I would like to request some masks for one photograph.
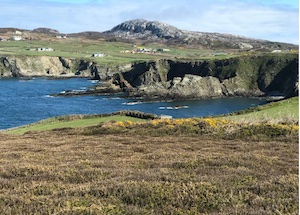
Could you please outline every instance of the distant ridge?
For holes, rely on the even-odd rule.
[[[68,37],[79,37],[93,40],[104,39],[111,42],[118,41],[141,44],[158,43],[166,45],[177,46],[182,45],[197,48],[218,49],[227,50],[225,49],[244,50],[264,50],[268,51],[277,49],[284,50],[298,49],[297,45],[279,42],[276,42],[258,39],[249,38],[232,34],[216,33],[201,32],[182,30],[174,26],[158,21],[150,21],[143,19],[135,19],[126,21],[114,27],[110,30],[102,32],[90,31],[68,34]],[[31,31],[20,29],[20,31],[25,32],[28,38],[45,39],[44,33],[45,34],[50,36],[62,34],[58,31],[50,28],[37,28]],[[0,33],[5,36],[5,33],[12,32],[18,30],[17,28],[0,28]],[[14,33],[10,33],[11,36]]]
[[[181,30],[171,25],[162,22],[156,21],[149,21],[142,19],[136,19],[132,20],[126,21],[112,28],[110,31],[103,32],[113,37],[133,40],[158,41],[163,42],[169,44],[177,44],[194,45],[206,48],[217,48],[240,49],[261,49],[268,48],[266,49],[286,48],[295,47],[295,45],[264,40],[249,38],[241,36],[229,34],[200,32]]]
[[[34,33],[38,33],[51,34],[60,34],[60,32],[54,29],[48,28],[37,28],[31,31]]]

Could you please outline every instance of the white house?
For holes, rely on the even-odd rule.
[[[21,41],[22,39],[22,37],[20,36],[13,36],[12,39],[16,41]]]
[[[94,57],[105,57],[105,54],[103,53],[95,53],[91,56]]]
[[[37,48],[36,51],[54,51],[54,49],[52,48]]]
[[[283,51],[281,50],[273,50],[272,53],[281,53]]]

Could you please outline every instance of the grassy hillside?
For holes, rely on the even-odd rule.
[[[88,129],[78,128],[39,132],[33,132],[22,135],[0,134],[0,162],[1,166],[0,177],[0,213],[4,215],[13,214],[17,215],[26,214],[96,214],[100,215],[115,214],[125,215],[156,214],[290,214],[298,214],[298,150],[297,133],[275,133],[270,131],[292,131],[279,127],[261,126],[259,130],[265,129],[271,135],[263,137],[249,134],[247,129],[242,130],[244,136],[227,136],[219,137],[214,130],[219,124],[211,119],[205,123],[198,123],[199,133],[191,132],[189,124],[179,120],[175,123],[166,123],[155,120],[150,124],[132,128],[132,124],[116,122]],[[172,132],[166,133],[165,125]]]
[[[118,116],[105,117],[71,116],[51,119],[13,131],[19,133],[31,131],[22,135],[0,133],[0,189],[0,214],[65,214],[95,214],[99,215],[116,214],[124,215],[157,214],[272,214],[298,214],[298,142],[299,128],[296,119],[281,122],[269,120],[273,113],[289,108],[290,112],[295,111],[298,104],[298,97],[287,100],[261,107],[265,121],[233,121],[222,118],[159,119],[142,122],[138,121],[134,118],[126,118]]]
[[[234,113],[229,116],[222,117],[222,118],[235,121],[252,121],[256,122],[267,121],[277,122],[294,121],[298,121],[299,117],[299,97],[294,97],[292,98],[283,100],[275,102],[270,103],[266,105],[260,106],[255,108],[251,108],[246,110],[240,111]]]

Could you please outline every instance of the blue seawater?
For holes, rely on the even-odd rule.
[[[115,112],[121,110],[138,110],[143,112],[152,113],[159,115],[170,115],[174,118],[181,118],[205,116],[218,115],[257,106],[265,103],[265,100],[257,98],[231,98],[209,99],[181,101],[159,102],[143,102],[122,98],[115,95],[95,96],[54,97],[49,95],[63,92],[67,90],[84,90],[96,84],[88,79],[82,78],[60,79],[55,79],[35,78],[31,79],[15,78],[4,78],[0,80],[0,129],[5,129],[36,122],[50,117],[74,114],[94,114]]]

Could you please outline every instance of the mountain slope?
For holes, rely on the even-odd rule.
[[[130,39],[155,39],[160,38],[165,39],[178,38],[182,38],[184,34],[184,32],[175,27],[161,22],[155,21],[149,21],[141,19],[137,19],[135,20],[127,21],[120,24],[116,26],[106,33],[109,33],[119,37],[124,37]]]
[[[283,50],[290,50],[292,49],[299,50],[297,45],[285,43],[249,38],[241,36],[229,34],[188,31],[179,29],[171,25],[157,21],[149,21],[142,19],[132,20],[126,21],[112,28],[111,30],[102,32],[92,31],[68,34],[68,37],[78,38],[78,37],[92,40],[105,39],[111,42],[118,41],[122,41],[139,44],[140,43],[144,44],[151,43],[159,43],[172,46],[176,46],[181,45],[198,48],[216,49],[255,50],[264,50],[269,51],[278,49]],[[37,28],[31,31],[27,30],[12,28],[0,28],[0,38],[10,38],[18,31],[26,33],[25,37],[38,40],[46,40],[60,34],[60,32],[56,30],[48,28]]]
[[[164,23],[156,21],[149,21],[141,19],[137,19],[124,22],[112,28],[110,31],[103,32],[113,37],[126,39],[135,40],[139,39],[149,41],[158,41],[163,42],[169,44],[179,44],[194,45],[201,46],[207,48],[218,48],[241,49],[261,49],[265,48],[270,49],[274,49],[278,48],[289,49],[296,46],[295,45],[275,42],[250,38],[234,35],[228,34],[214,33],[200,32],[181,30],[171,25]]]

